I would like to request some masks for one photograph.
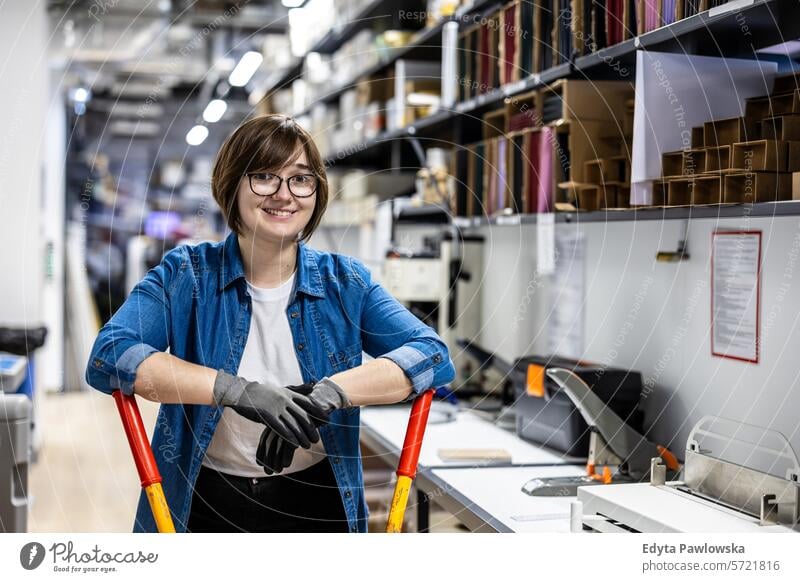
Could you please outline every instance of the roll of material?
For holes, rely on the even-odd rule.
[[[570,533],[580,533],[583,531],[582,522],[582,502],[577,500],[570,502]]]

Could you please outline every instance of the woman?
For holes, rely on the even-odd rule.
[[[309,249],[305,244],[318,226],[328,203],[328,189],[323,163],[311,136],[289,117],[270,115],[251,119],[238,128],[222,146],[213,168],[212,191],[232,231],[223,242],[180,246],[167,253],[160,264],[149,271],[97,337],[86,372],[87,383],[108,394],[117,389],[161,403],[152,445],[164,481],[163,486],[178,531],[366,531],[367,514],[359,449],[359,406],[402,401],[425,389],[451,382],[455,372],[446,347],[437,335],[388,294],[356,258]],[[133,531],[156,531],[146,498],[141,495]],[[375,358],[362,365],[362,350]]]

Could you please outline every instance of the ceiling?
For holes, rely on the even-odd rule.
[[[191,155],[213,155],[224,137],[254,109],[259,93],[289,62],[287,9],[277,0],[228,1],[204,0],[193,2],[182,0],[103,0],[83,1],[49,0],[48,7],[51,35],[49,46],[52,69],[67,97],[74,96],[77,87],[88,89],[91,96],[80,119],[87,149],[107,153],[113,158],[122,156],[132,163],[152,164],[163,159],[178,159]],[[229,107],[219,123],[208,124],[210,133],[205,143],[191,151],[185,140],[187,130],[202,120],[202,111],[213,98],[224,98]],[[230,88],[225,80],[246,51],[259,51],[265,56],[260,68],[244,88]]]

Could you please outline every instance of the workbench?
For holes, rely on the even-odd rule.
[[[533,477],[577,476],[584,473],[584,460],[568,457],[559,452],[522,440],[512,432],[499,427],[470,410],[461,410],[450,422],[436,423],[434,414],[426,429],[419,461],[416,482],[418,532],[428,532],[431,500],[454,515],[469,528],[475,531],[512,532],[545,531],[569,531],[569,503],[576,497],[546,498],[533,497],[521,492],[522,485]],[[396,468],[410,414],[410,407],[405,405],[366,407],[361,410],[361,439],[388,467]],[[438,454],[439,449],[504,449],[511,454],[511,462],[488,461],[456,462],[443,461]]]

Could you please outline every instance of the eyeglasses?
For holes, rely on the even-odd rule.
[[[305,198],[311,196],[316,192],[318,185],[318,177],[312,174],[299,174],[284,178],[271,173],[263,172],[246,173],[248,178],[251,191],[256,195],[264,197],[276,194],[280,188],[284,180],[286,180],[290,193],[294,196],[300,198]]]

